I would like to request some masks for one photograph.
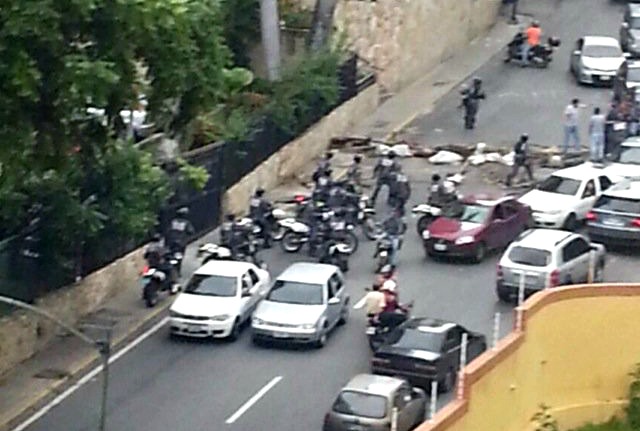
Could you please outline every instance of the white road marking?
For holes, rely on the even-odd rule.
[[[353,309],[357,310],[363,308],[366,302],[366,294],[362,299],[357,302],[353,307]]]
[[[12,430],[15,431],[23,431],[44,416],[51,410],[83,386],[101,373],[103,366],[99,365],[82,377],[75,383],[19,425]],[[166,317],[110,357],[109,364],[112,364],[148,338],[168,323],[170,317]]]
[[[263,387],[246,402],[232,415],[224,422],[227,424],[232,424],[236,421],[245,413],[255,404],[270,390],[282,380],[283,376],[276,376],[268,383]]]

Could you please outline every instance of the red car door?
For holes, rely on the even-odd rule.
[[[483,234],[483,239],[484,241],[490,249],[500,248],[505,240],[505,222],[502,213],[501,206],[498,205],[494,207],[492,212],[486,223]]]

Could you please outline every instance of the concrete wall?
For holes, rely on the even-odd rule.
[[[374,2],[366,0],[339,0],[334,17],[334,23],[339,32],[346,35],[349,45],[364,59],[371,63],[378,70],[380,83],[386,90],[395,91],[412,82],[455,53],[475,38],[482,35],[495,23],[502,0],[378,0]]]
[[[437,414],[432,423],[424,423],[418,431],[510,431],[535,430],[535,424],[531,422],[532,415],[538,411],[541,403],[550,406],[552,416],[558,420],[560,429],[570,429],[589,422],[602,422],[621,412],[631,381],[628,374],[640,360],[640,345],[637,341],[640,330],[640,285],[604,285],[582,286],[549,290],[534,296],[523,305],[523,331],[516,330],[500,342],[496,350],[487,352],[464,369],[465,382],[463,396],[451,402]]]
[[[125,289],[130,289],[137,278],[144,262],[142,249],[138,249],[105,267],[93,273],[74,285],[65,287],[38,300],[35,305],[54,315],[65,322],[70,323],[76,323],[82,317],[99,309],[106,299]],[[32,313],[17,311],[0,318],[0,375],[10,370],[19,363],[30,357],[36,352],[40,350],[60,332],[60,328],[48,320],[37,316]]]
[[[379,97],[379,87],[374,84],[330,113],[313,126],[302,136],[287,144],[278,152],[265,161],[226,192],[223,199],[223,207],[225,211],[240,214],[246,212],[247,204],[251,195],[259,186],[269,190],[289,179],[298,176],[307,165],[322,153],[328,149],[331,138],[345,134],[349,129],[372,113],[377,108]]]

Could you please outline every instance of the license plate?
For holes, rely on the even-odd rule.
[[[281,332],[275,332],[272,334],[274,338],[288,338],[288,334]]]
[[[375,327],[370,327],[366,328],[366,335],[374,335],[376,331]]]
[[[186,328],[187,331],[190,332],[198,332],[200,331],[202,327],[199,325],[187,325]]]
[[[437,251],[446,251],[447,249],[447,245],[443,244],[434,244],[434,249]]]
[[[612,78],[610,76],[606,76],[607,75],[603,76],[600,76],[600,79],[603,81],[608,81]]]
[[[608,226],[620,227],[624,226],[624,222],[616,218],[608,217],[610,218],[607,218],[603,219],[603,224],[607,225]]]

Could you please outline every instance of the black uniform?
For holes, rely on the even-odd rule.
[[[513,179],[518,173],[521,167],[524,167],[529,177],[530,181],[534,182],[534,179],[528,153],[528,137],[523,137],[514,145],[514,151],[515,155],[512,170],[508,175],[506,179],[506,185],[510,186]]]
[[[375,202],[382,186],[386,186],[390,188],[394,179],[395,174],[401,169],[394,157],[390,155],[379,160],[378,161],[374,169],[374,174],[376,177],[376,184],[371,199],[373,205]]]
[[[195,229],[189,220],[181,217],[177,217],[172,220],[170,224],[168,238],[169,236],[169,248],[173,251],[178,251],[184,254],[189,237],[195,233]]]

